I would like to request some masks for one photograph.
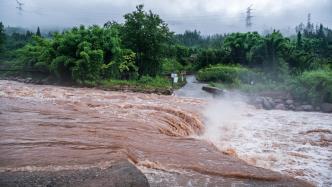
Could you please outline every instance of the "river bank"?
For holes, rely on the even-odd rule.
[[[78,85],[73,83],[67,82],[58,82],[51,79],[45,78],[19,77],[15,76],[11,77],[0,77],[0,80],[11,80],[20,82],[24,83],[40,85],[53,85],[73,87],[79,88],[84,87],[99,89],[107,91],[135,92],[148,94],[171,95],[174,93],[176,95],[182,96],[201,97],[195,93],[203,88],[209,88],[211,87],[207,84],[200,83],[196,80],[194,75],[190,75],[185,78],[190,80],[188,82],[196,82],[198,86],[192,86],[193,84],[188,85],[193,90],[189,91],[187,88],[181,89],[181,87],[186,86],[186,80],[177,84],[173,86],[145,86],[144,84],[125,82],[127,81],[119,81],[107,82],[94,85]],[[256,94],[248,94],[241,92],[241,94],[245,95],[247,103],[253,105],[258,109],[273,110],[285,110],[296,111],[319,112],[332,113],[332,103],[323,103],[318,106],[314,106],[306,102],[299,101],[294,99],[289,93],[281,92],[264,92]],[[203,94],[204,90],[199,94],[204,96],[206,98],[213,97],[220,94],[212,93],[207,93]],[[181,93],[185,89],[186,94]]]
[[[149,94],[153,93],[163,95],[170,95],[173,93],[173,89],[170,83],[168,84],[158,86],[146,84],[142,84],[138,82],[122,81],[116,80],[104,81],[100,83],[96,84],[84,84],[80,85],[72,82],[60,82],[55,80],[51,78],[43,77],[38,77],[30,76],[26,77],[16,76],[4,76],[0,78],[0,80],[6,80],[15,81],[23,83],[41,85],[51,85],[64,86],[80,88],[84,87],[93,88],[109,91],[133,92],[145,93]],[[185,84],[185,82],[181,82],[173,87],[178,88]]]
[[[272,110],[281,110],[296,111],[317,112],[332,113],[332,103],[324,103],[313,105],[308,102],[304,101],[300,101],[295,99],[291,96],[291,94],[284,92],[263,92],[249,96],[252,98],[248,103],[253,105],[257,108],[259,109]]]

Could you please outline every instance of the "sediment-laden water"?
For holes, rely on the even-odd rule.
[[[213,98],[197,89],[204,85],[196,82],[194,77],[189,77],[187,87],[184,87],[182,91],[175,93],[181,96],[190,97],[194,96],[207,99],[208,103],[205,107],[203,114],[205,120],[206,128],[203,135],[196,137],[212,142],[221,150],[242,159],[250,164],[280,172],[291,176],[309,181],[318,186],[332,186],[332,114],[313,112],[301,112],[274,110],[258,110],[251,106],[246,104],[247,98],[236,93],[228,93],[223,97]],[[191,93],[188,96],[187,92]]]
[[[308,180],[317,184],[316,177],[306,178],[285,170],[287,165],[284,161],[273,162],[277,165],[286,165],[282,167],[268,167],[260,163],[270,163],[264,161],[264,137],[271,136],[273,131],[281,129],[272,126],[262,131],[265,127],[260,128],[258,124],[247,127],[246,123],[242,123],[247,117],[253,121],[258,121],[274,119],[269,112],[259,111],[256,116],[255,109],[239,113],[240,117],[227,122],[238,126],[231,126],[225,123],[225,118],[218,120],[209,115],[210,104],[207,99],[187,98],[172,96],[163,96],[150,94],[110,92],[93,89],[32,85],[10,81],[0,81],[0,172],[21,171],[54,171],[71,169],[84,169],[92,167],[106,168],[114,163],[124,159],[129,160],[142,170],[149,180],[152,186],[218,186],[222,184],[226,186],[245,185],[264,186],[274,184],[286,186],[311,186],[307,183],[260,167],[251,166],[251,164],[275,170]],[[297,141],[292,142],[284,148],[281,140],[286,140],[276,132],[275,141],[272,137],[268,139],[277,143],[276,148],[271,151],[286,150],[295,158],[300,154],[291,148]],[[329,153],[331,146],[328,139],[326,145],[315,145],[326,152],[320,155],[324,159],[309,158],[308,163],[326,163],[324,155]],[[251,142],[251,136],[231,133],[223,128],[236,129],[243,133],[258,133]],[[299,122],[295,117],[289,118],[279,110],[280,117],[284,116],[284,122],[292,121]],[[305,137],[316,133],[308,128],[303,131]],[[330,115],[324,114],[325,118],[320,123],[325,124],[324,120],[332,119]],[[323,125],[321,129],[329,130],[330,126]],[[324,181],[330,179],[328,176],[320,178]],[[222,115],[227,113],[221,110],[217,113]],[[321,118],[323,114],[315,114],[317,118]],[[294,141],[293,137],[289,137],[288,141]],[[318,133],[329,134],[321,130]],[[291,131],[291,136],[298,131]],[[227,140],[225,135],[231,136]],[[287,136],[286,132],[281,134]]]

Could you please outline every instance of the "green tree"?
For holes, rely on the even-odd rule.
[[[136,66],[135,57],[136,56],[135,53],[130,50],[123,50],[122,53],[121,60],[120,58],[120,63],[118,67],[121,75],[121,79],[127,79],[125,80],[132,79],[133,79],[137,77],[138,75],[138,67]]]
[[[209,65],[219,64],[220,63],[225,64],[229,64],[231,60],[230,59],[230,52],[227,48],[215,49],[209,48],[207,49],[201,50],[198,55],[198,61],[195,65],[195,69],[200,69]]]
[[[27,69],[35,68],[37,70],[44,72],[49,72],[49,64],[52,60],[51,49],[52,42],[39,37],[33,36],[33,43],[29,43],[22,48],[17,51],[22,62],[24,62],[23,67]]]
[[[204,41],[202,36],[200,32],[196,30],[192,31],[187,30],[183,33],[185,34],[179,34],[175,35],[175,40],[180,44],[184,45],[188,47],[200,47],[203,42]]]
[[[257,60],[255,60],[254,52],[256,47],[260,46],[263,40],[263,38],[256,32],[250,32],[248,33],[233,33],[226,37],[225,40],[225,46],[229,51],[230,49],[230,59],[232,63],[245,65],[248,66],[254,66],[257,64]]]
[[[22,60],[26,66],[32,68],[43,67],[47,67],[49,71],[53,73],[60,81],[69,81],[71,80],[79,83],[99,81],[102,78],[120,78],[120,72],[126,72],[124,68],[120,71],[119,66],[120,62],[125,62],[127,53],[123,54],[120,44],[121,44],[118,28],[112,27],[105,27],[93,26],[86,28],[83,26],[78,27],[80,28],[75,27],[70,30],[66,31],[62,34],[54,33],[52,39],[48,39],[36,36],[34,37],[34,41],[22,49],[20,53],[24,57]],[[112,62],[116,62],[115,66]],[[126,66],[132,67],[130,64]]]
[[[286,45],[289,45],[289,40],[283,37],[281,33],[277,31],[278,32],[274,31],[274,32],[266,36],[256,52],[257,53],[262,57],[262,60],[263,70],[273,79],[281,81],[288,73],[288,67],[283,57],[284,52],[287,51],[288,46]]]
[[[300,49],[302,48],[302,43],[303,43],[302,39],[302,35],[300,31],[297,33],[297,48]]]
[[[0,52],[2,52],[6,36],[5,34],[4,27],[3,23],[1,21],[0,23]]]
[[[41,34],[39,26],[38,26],[36,34],[37,36],[41,37]]]
[[[124,16],[125,20],[125,23],[122,29],[122,40],[125,46],[133,51],[136,55],[136,63],[139,69],[138,70],[140,75],[145,75],[156,76],[161,70],[161,58],[165,47],[164,43],[168,42],[170,39],[171,33],[166,25],[158,15],[154,14],[150,11],[148,13],[143,10],[143,5],[136,6],[136,11],[133,12]]]

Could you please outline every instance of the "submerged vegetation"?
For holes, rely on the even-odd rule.
[[[262,35],[256,32],[221,34],[209,36],[203,36],[197,31],[187,31],[183,34],[175,34],[170,31],[166,23],[156,14],[144,11],[143,6],[139,4],[135,11],[124,16],[124,23],[108,22],[101,26],[81,26],[68,29],[62,32],[43,33],[39,26],[36,34],[19,28],[5,27],[0,23],[0,68],[19,70],[19,73],[29,70],[37,71],[60,82],[68,82],[83,85],[112,87],[118,85],[124,85],[145,88],[162,88],[169,89],[172,85],[169,78],[170,73],[197,72],[197,78],[202,81],[208,82],[215,86],[240,89],[245,92],[258,92],[266,90],[282,90],[291,93],[297,98],[313,103],[332,102],[332,30],[320,25],[315,28],[311,22],[297,27],[297,36],[285,37],[278,31],[273,31],[266,35]]]

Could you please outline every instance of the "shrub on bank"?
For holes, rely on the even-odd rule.
[[[227,84],[231,84],[238,85],[242,83],[250,83],[250,82],[255,80],[257,76],[256,73],[248,69],[241,66],[233,66],[218,64],[219,65],[210,66],[206,68],[199,70],[197,74],[197,79],[201,81],[207,82],[210,81],[217,82],[221,82]]]
[[[162,88],[164,89],[171,88],[171,82],[166,78],[158,76],[154,77],[146,76],[142,76],[140,79],[136,80],[120,80],[112,79],[99,81],[102,86],[110,88],[116,86],[124,86],[135,87],[144,89],[147,88],[147,89],[152,88]]]
[[[292,86],[292,90],[294,97],[301,100],[308,101],[314,104],[318,104],[324,102],[328,102],[332,103],[332,71],[330,70],[316,70],[314,71],[307,71],[297,77],[293,82],[291,86]]]
[[[175,72],[179,72],[183,70],[184,68],[179,62],[174,59],[163,59],[162,62],[162,72],[165,74],[169,74]]]

